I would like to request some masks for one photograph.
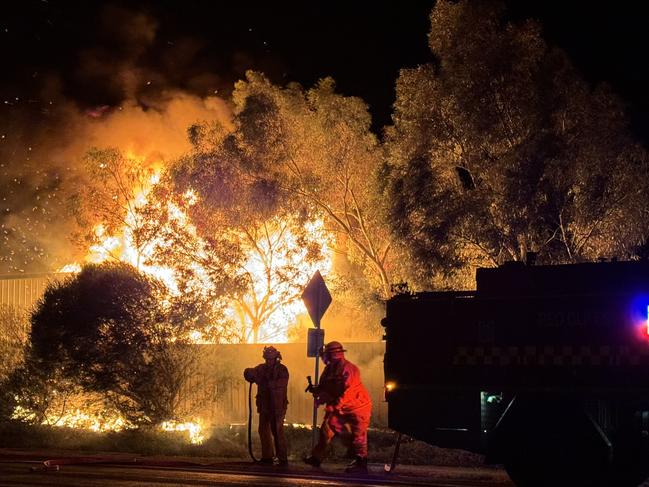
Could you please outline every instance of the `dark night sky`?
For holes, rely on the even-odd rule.
[[[127,62],[137,67],[142,78],[137,94],[145,101],[147,94],[163,88],[176,87],[200,94],[227,92],[247,68],[265,71],[274,81],[298,81],[308,85],[324,75],[334,76],[342,93],[362,96],[371,106],[377,127],[388,123],[395,79],[399,68],[417,65],[431,59],[427,48],[428,14],[434,1],[350,2],[218,2],[207,0],[116,2],[111,4],[143,13],[157,24],[155,39],[145,49],[135,52],[133,32],[125,32],[123,12],[105,7],[105,2],[48,0],[27,0],[3,7],[0,13],[0,52],[5,68],[0,87],[0,96],[11,103],[17,98],[37,105],[43,102],[43,85],[52,85],[51,74],[56,73],[56,89],[85,107],[118,104],[125,95],[122,83],[111,79],[111,64]],[[646,89],[649,76],[644,57],[647,44],[646,22],[640,12],[641,7],[617,3],[593,6],[594,2],[570,2],[535,1],[528,2],[510,2],[516,15],[540,18],[548,41],[566,49],[588,80],[610,82],[628,105],[636,128],[645,138],[649,133],[649,96]],[[106,65],[106,69],[87,69],[89,57]]]

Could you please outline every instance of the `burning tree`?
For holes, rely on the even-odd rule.
[[[156,234],[160,223],[158,218],[151,213],[152,207],[148,205],[146,195],[154,184],[158,182],[161,162],[153,163],[135,155],[126,156],[117,149],[91,149],[85,157],[85,170],[86,180],[72,197],[73,210],[82,230],[75,238],[85,249],[90,248],[93,259],[98,262],[108,259],[116,261],[128,261],[139,270],[150,252],[151,242]]]
[[[89,248],[89,260],[94,261],[114,260],[129,262],[147,274],[164,279],[169,291],[169,307],[176,316],[193,320],[192,339],[196,341],[219,342],[287,340],[287,327],[298,312],[300,287],[321,263],[326,267],[326,238],[320,226],[307,218],[304,208],[296,208],[279,201],[270,184],[247,178],[233,159],[242,155],[233,151],[214,152],[214,138],[208,144],[194,133],[191,138],[195,151],[170,166],[169,171],[148,169],[141,158],[125,157],[116,150],[94,151],[89,154],[88,177],[94,182],[77,195],[79,221],[93,230],[85,234],[95,242]],[[230,166],[222,165],[223,157],[228,157]]]
[[[192,200],[186,207],[187,214],[195,226],[198,238],[207,241],[223,239],[233,244],[229,265],[237,277],[239,285],[229,288],[226,299],[229,310],[225,312],[238,323],[238,342],[286,341],[288,326],[298,312],[301,287],[318,266],[328,267],[327,256],[327,239],[320,225],[310,216],[308,207],[284,197],[273,180],[250,177],[245,170],[251,159],[232,142],[232,136],[219,127],[206,131],[206,127],[194,127],[191,132],[194,149],[193,153],[175,163],[169,174],[176,194],[192,194]],[[174,243],[165,248],[172,261],[184,244],[176,239],[182,234],[176,233]],[[202,254],[193,253],[194,262]]]
[[[235,292],[238,288],[236,273],[232,271],[230,264],[238,260],[236,246],[226,238],[199,238],[185,211],[192,200],[185,195],[176,195],[168,190],[168,184],[161,183],[164,173],[164,162],[160,160],[152,161],[134,154],[125,155],[116,149],[93,149],[86,155],[85,176],[87,184],[79,188],[72,201],[80,228],[85,230],[73,236],[87,251],[86,262],[127,262],[146,274],[164,281],[168,294],[165,298],[169,318],[177,322],[191,323],[193,327],[186,332],[213,342],[230,340],[233,335],[223,312],[223,295]],[[72,270],[81,266],[76,264],[63,269]],[[174,248],[171,260],[169,248],[173,243]]]
[[[148,274],[163,278],[174,298],[173,303],[193,308],[196,326],[192,334],[195,340],[214,341],[214,336],[231,341],[287,340],[287,329],[301,309],[298,299],[301,287],[318,267],[325,272],[332,264],[331,247],[348,258],[342,268],[365,275],[371,286],[347,278],[374,301],[390,295],[392,282],[403,280],[403,259],[394,252],[388,225],[385,221],[386,208],[380,195],[381,147],[370,129],[370,117],[366,105],[359,99],[337,95],[329,78],[308,91],[293,84],[285,88],[274,86],[257,73],[248,73],[247,81],[238,84],[233,97],[235,113],[233,121],[192,126],[188,132],[193,151],[167,167],[132,155],[126,156],[114,150],[93,151],[87,156],[89,187],[80,190],[76,203],[80,223],[87,229],[85,242],[91,241],[88,261],[112,259],[129,262]]]
[[[305,281],[318,266],[324,263],[323,248],[323,233],[317,222],[295,222],[293,217],[262,222],[258,227],[242,229],[243,244],[248,250],[249,257],[242,267],[247,284],[246,292],[239,294],[234,304],[234,310],[241,326],[243,341],[256,343],[261,340],[266,341],[286,341],[289,321],[293,319]]]
[[[385,206],[380,196],[379,175],[382,164],[381,146],[370,130],[371,118],[365,103],[361,99],[335,94],[333,82],[329,77],[307,91],[295,83],[285,87],[274,86],[261,74],[248,72],[245,80],[237,83],[233,98],[235,104],[234,129],[229,133],[214,138],[217,149],[236,154],[237,170],[242,172],[249,181],[269,187],[285,201],[299,201],[312,213],[324,219],[327,230],[336,236],[336,250],[348,256],[351,261],[359,264],[379,296],[385,298],[391,294],[391,284],[400,278],[401,269],[393,250],[390,232],[384,218]]]
[[[413,256],[423,280],[430,282],[435,273],[450,273],[478,265],[496,265],[506,260],[523,260],[528,252],[537,252],[540,261],[550,263],[590,260],[603,256],[628,257],[647,232],[642,216],[646,210],[645,181],[635,175],[646,172],[647,158],[643,149],[631,137],[619,102],[606,87],[590,88],[578,75],[563,52],[545,45],[536,21],[507,22],[502,2],[438,1],[432,11],[429,45],[439,62],[400,71],[392,126],[387,131],[390,219],[396,235]]]

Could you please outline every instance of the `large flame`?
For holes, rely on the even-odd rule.
[[[280,222],[270,225],[270,234],[250,245],[244,267],[250,281],[247,293],[231,303],[227,315],[241,326],[239,339],[246,342],[269,342],[280,343],[288,341],[289,330],[296,324],[297,316],[305,312],[299,298],[300,288],[317,269],[326,276],[332,268],[332,242],[321,220],[306,223],[306,232],[321,246],[321,258],[308,261],[306,249],[302,248],[296,236],[288,227]],[[167,266],[149,264],[156,248],[166,243],[158,241],[149,242],[145,248],[137,248],[134,242],[132,229],[135,224],[136,212],[147,204],[151,192],[160,179],[163,168],[163,162],[148,165],[153,168],[149,179],[133,190],[134,197],[124,210],[124,227],[118,232],[110,235],[101,221],[94,227],[94,234],[98,243],[89,247],[84,262],[99,263],[112,259],[129,263],[143,272],[164,282],[171,294],[178,294],[177,276],[172,263]],[[180,225],[194,238],[199,239],[188,215],[172,202],[167,202],[167,210],[176,225]],[[186,204],[190,206],[198,202],[198,195],[189,189],[183,196]],[[133,163],[144,165],[146,159],[130,152],[125,156]],[[63,266],[58,272],[77,272],[82,268],[79,263]],[[206,343],[203,336],[198,330],[190,333],[190,339],[196,343]],[[291,267],[294,283],[281,278],[282,269]],[[207,274],[199,268],[195,268],[196,274],[200,277]],[[206,279],[201,285],[209,286]]]
[[[322,220],[305,223],[305,228],[310,238],[318,242],[321,248],[322,258],[311,262],[307,258],[308,250],[302,247],[295,234],[278,224],[269,237],[254,243],[254,249],[249,251],[244,267],[252,279],[250,292],[230,308],[230,315],[238,320],[245,333],[245,341],[264,343],[284,343],[288,341],[288,332],[295,323],[298,315],[304,313],[304,306],[299,298],[305,281],[318,270],[326,276],[331,269],[332,263],[331,241],[325,230]],[[290,269],[301,278],[299,282],[283,279],[281,269]],[[262,322],[256,334],[253,329],[255,318],[261,318]]]

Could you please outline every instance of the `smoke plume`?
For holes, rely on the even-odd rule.
[[[23,92],[14,86],[14,94],[6,84],[0,120],[0,273],[49,272],[78,258],[68,238],[76,227],[69,198],[77,184],[83,184],[81,162],[90,148],[113,148],[132,153],[146,160],[169,162],[190,149],[186,129],[196,122],[217,121],[228,124],[229,110],[224,100],[213,95],[219,91],[220,76],[209,74],[183,73],[199,50],[200,42],[184,39],[161,52],[157,21],[148,14],[110,5],[101,11],[92,43],[72,54],[72,61],[58,70],[51,69],[43,73],[35,72],[30,97],[12,96]],[[183,79],[184,86],[179,86],[178,79]]]

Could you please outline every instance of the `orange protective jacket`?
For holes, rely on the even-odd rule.
[[[319,404],[326,404],[326,410],[331,411],[338,412],[342,414],[347,414],[364,409],[371,409],[371,397],[361,381],[360,371],[356,365],[349,361],[343,358],[332,362],[326,366],[320,378],[316,393],[316,397]]]
[[[253,368],[249,368],[244,371],[244,375],[246,379],[257,384],[257,394],[256,398],[257,412],[260,413],[272,414],[276,417],[285,416],[288,404],[287,393],[287,388],[289,377],[289,373],[287,367],[278,362],[269,367],[264,363]]]

